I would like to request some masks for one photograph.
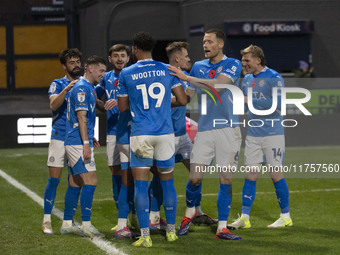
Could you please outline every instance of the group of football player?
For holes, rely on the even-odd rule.
[[[191,66],[187,42],[172,42],[166,48],[169,64],[153,60],[152,51],[156,43],[155,37],[146,32],[136,33],[132,39],[132,53],[127,45],[119,44],[113,45],[109,50],[108,61],[114,68],[107,73],[105,59],[94,55],[88,58],[84,66],[84,75],[81,76],[81,52],[77,49],[66,49],[60,53],[59,59],[66,73],[65,77],[53,81],[49,89],[49,97],[53,120],[48,159],[49,177],[44,196],[44,216],[42,228],[44,233],[52,235],[51,215],[62,170],[67,163],[69,169],[68,186],[65,196],[64,218],[60,230],[60,234],[74,234],[90,237],[103,237],[102,233],[91,224],[92,203],[97,180],[93,149],[100,146],[94,135],[96,109],[107,113],[107,136],[106,140],[107,162],[112,174],[112,186],[113,196],[118,212],[118,223],[113,229],[116,238],[138,238],[132,245],[136,246],[151,247],[150,230],[165,230],[167,241],[171,242],[188,233],[190,224],[217,224],[216,239],[237,240],[243,239],[231,233],[229,229],[250,228],[249,214],[256,195],[256,183],[262,164],[266,163],[277,171],[270,171],[281,211],[280,217],[268,228],[280,228],[293,225],[289,210],[289,193],[287,184],[280,168],[283,164],[285,148],[284,131],[281,125],[280,103],[274,113],[262,117],[249,111],[248,119],[254,121],[248,128],[245,144],[245,160],[246,172],[242,195],[242,215],[232,223],[227,223],[232,201],[232,168],[237,168],[242,140],[239,124],[239,116],[233,113],[233,93],[223,85],[241,86],[246,109],[249,95],[254,109],[263,110],[271,108],[273,102],[272,89],[285,86],[280,74],[267,67],[263,51],[259,46],[251,45],[241,51],[242,61],[227,57],[223,52],[226,36],[222,30],[214,28],[206,31],[203,38],[204,60],[198,61]],[[214,163],[228,170],[219,172],[220,185],[217,198],[218,220],[214,220],[201,210],[202,181],[206,167]],[[175,227],[177,206],[177,199],[173,171],[176,162],[182,162],[190,172],[186,188],[186,210],[177,232]],[[206,110],[202,110],[198,120],[198,129],[193,145],[186,130],[186,105],[196,94],[200,108],[203,104]],[[72,221],[77,208],[79,196],[82,222],[80,227]],[[160,209],[163,204],[166,221],[161,218]],[[227,120],[222,123],[216,125],[216,120]],[[130,230],[139,228],[140,234]],[[154,175],[149,183],[149,172]],[[137,62],[128,66],[131,59]],[[278,92],[278,102],[282,101]]]

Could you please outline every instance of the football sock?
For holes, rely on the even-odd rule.
[[[96,186],[94,185],[83,185],[83,186],[80,199],[82,221],[90,221],[91,216],[92,212],[92,207],[93,197]]]
[[[154,175],[152,180],[150,183],[149,187],[150,203],[150,211],[156,212],[161,210],[160,209],[160,208],[163,203],[163,192],[161,182],[159,177]]]
[[[187,207],[191,207],[190,208],[195,206],[200,195],[201,191],[201,184],[197,185],[191,185],[190,181],[188,181],[186,187],[186,201]]]
[[[149,207],[148,186],[148,181],[134,180],[135,186],[135,196],[134,198],[137,215],[142,234],[143,236],[143,232],[142,229],[146,228],[149,229]]]
[[[118,202],[119,206],[118,212],[118,216],[119,220],[121,218],[127,219],[128,218],[129,210],[130,212],[128,197],[128,187],[122,184],[121,187],[119,194]]]
[[[256,193],[256,181],[249,180],[245,179],[242,195],[242,214],[244,214],[248,215],[248,221],[252,205],[254,201]]]
[[[65,201],[64,218],[62,219],[66,220],[70,220],[72,221],[74,215],[77,209],[78,202],[81,188],[80,187],[76,187],[68,186],[68,188],[65,195]]]
[[[228,219],[229,214],[232,200],[232,185],[222,184],[220,184],[219,192],[218,195],[217,200],[218,216],[219,222],[227,221]]]
[[[159,223],[160,219],[160,211],[154,212],[155,211],[150,211],[149,217],[150,221],[152,224],[156,224]]]
[[[169,179],[171,180],[163,181],[161,179],[161,184],[163,191],[164,189],[163,195],[164,207],[167,224],[175,224],[176,220],[177,199],[177,195],[174,184],[174,179]]]
[[[217,230],[218,233],[223,232],[223,228],[226,228],[227,224],[227,221],[218,221],[218,225]]]
[[[119,230],[120,230],[127,226],[127,218],[118,218],[117,228],[116,231]]]
[[[120,175],[112,175],[112,185],[113,197],[117,208],[118,210],[118,203],[119,193],[121,188],[122,180],[122,176]]]
[[[200,186],[199,189],[199,195],[197,196],[197,200],[195,204],[196,209],[198,213],[198,215],[202,215],[204,214],[201,209],[200,203],[201,203],[202,194],[201,192],[202,186],[202,182],[198,185]]]
[[[287,184],[285,179],[284,178],[276,182],[274,182],[275,189],[277,197],[281,210],[281,212],[282,214],[290,212],[289,211],[289,192]]]
[[[48,180],[48,182],[45,189],[44,196],[44,214],[51,214],[53,208],[56,195],[57,188],[60,181],[60,179],[59,178],[49,177]]]

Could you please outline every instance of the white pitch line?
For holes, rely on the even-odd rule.
[[[29,197],[36,202],[41,206],[44,207],[44,202],[43,198],[42,198],[34,192],[32,191],[12,177],[0,169],[0,176],[2,177],[9,183],[26,194]],[[117,255],[125,255],[127,254],[122,251],[121,251],[114,246],[113,244],[108,241],[98,237],[91,238],[93,239],[87,238],[87,239],[97,246],[99,248],[104,251],[108,254]],[[63,218],[63,212],[56,208],[54,208],[52,212],[57,217],[62,220]],[[74,223],[78,224],[80,223],[76,222]]]

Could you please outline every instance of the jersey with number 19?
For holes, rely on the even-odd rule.
[[[173,127],[171,117],[171,89],[177,86],[182,86],[179,80],[175,77],[171,75],[166,64],[150,59],[144,59],[122,70],[119,79],[119,86],[118,97],[129,96],[129,104],[132,118],[131,129],[131,136],[152,135],[163,135],[173,133]]]

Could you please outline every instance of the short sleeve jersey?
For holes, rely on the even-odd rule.
[[[249,74],[245,76],[242,82],[242,89],[244,94],[248,96],[248,88],[251,87],[252,89],[252,96],[253,104],[254,108],[260,110],[264,110],[262,105],[266,105],[266,109],[270,108],[272,104],[272,92],[275,87],[279,88],[278,93],[278,104],[281,93],[280,88],[284,87],[284,81],[282,77],[279,73],[272,69],[265,67],[258,75]],[[276,109],[272,114],[264,116],[256,115],[249,111],[249,119],[251,125],[248,126],[248,135],[258,137],[270,136],[275,135],[284,135],[284,128],[281,124],[283,118],[280,112],[280,109]]]
[[[53,139],[63,141],[65,140],[66,130],[66,121],[67,105],[67,101],[70,95],[70,92],[67,92],[64,101],[60,107],[55,111],[52,111],[52,124],[51,139]],[[53,80],[50,86],[48,91],[49,97],[60,94],[64,89],[71,81],[67,79],[66,75],[65,77],[58,79]]]
[[[207,112],[205,115],[201,114],[198,123],[198,131],[203,131],[234,126],[232,127],[238,126],[238,116],[233,114],[233,99],[232,94],[229,90],[225,88],[218,92],[212,90],[208,88],[196,88],[198,99],[199,108],[202,109],[202,97],[206,98],[206,104]],[[191,76],[203,79],[215,79],[220,75],[224,75],[231,79],[234,85],[237,86],[241,71],[241,65],[240,61],[235,59],[224,56],[222,60],[219,63],[213,64],[207,59],[196,62],[193,66],[190,73]],[[223,124],[215,125],[215,120],[223,120]]]
[[[173,133],[173,127],[171,117],[171,89],[177,86],[181,86],[180,81],[175,77],[171,75],[166,64],[150,59],[145,59],[123,69],[120,74],[119,81],[119,86],[118,97],[129,97],[129,105],[132,118],[131,129],[131,136],[150,135],[161,135]]]
[[[118,82],[119,75],[117,75],[114,71],[110,71],[105,73],[105,76],[101,81],[95,88],[96,93],[98,98],[101,98],[104,94],[105,92],[107,100],[113,99],[117,100]],[[117,105],[110,110],[107,111],[107,134],[110,135],[116,135],[117,131],[117,125],[119,112],[118,107]]]
[[[76,112],[82,110],[87,112],[86,116],[87,120],[88,130],[88,136],[91,148],[93,146],[94,130],[95,125],[96,113],[96,98],[95,98],[93,85],[89,82],[82,76],[72,89],[68,103],[68,107],[67,116],[68,120],[67,125],[67,132],[65,141],[65,145],[83,145],[82,139],[80,135],[79,126]]]

